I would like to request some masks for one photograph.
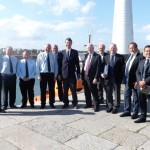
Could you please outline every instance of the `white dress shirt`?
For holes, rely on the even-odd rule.
[[[40,52],[42,53],[38,54],[36,64],[36,72],[39,77],[40,73],[48,73],[47,58],[47,53],[45,52]],[[49,54],[50,63],[51,73],[54,73],[54,76],[57,77],[58,71],[58,66],[57,62],[55,58],[55,56],[51,51]]]

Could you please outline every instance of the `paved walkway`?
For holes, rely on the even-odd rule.
[[[84,94],[80,93],[78,96],[80,109],[75,110],[70,107],[69,109],[61,109],[62,103],[56,100],[57,109],[49,109],[48,103],[45,110],[38,109],[40,108],[39,102],[35,103],[36,107],[35,109],[26,108],[28,109],[8,109],[6,114],[0,114],[0,150],[64,150],[126,150],[132,149],[135,150],[150,150],[150,117],[148,117],[148,122],[140,124],[135,124],[130,117],[122,118],[119,117],[120,113],[116,114],[106,113],[105,109],[107,108],[102,104],[100,112],[94,113],[92,109],[83,109],[85,104],[84,99]],[[123,105],[122,108],[123,111]]]

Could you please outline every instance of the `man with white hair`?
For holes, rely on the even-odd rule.
[[[104,78],[103,78],[100,76],[98,83],[98,94],[100,103],[103,104],[104,102],[103,89],[105,89],[104,82]],[[102,65],[102,67],[104,67],[103,63],[104,65],[104,57],[109,54],[105,52],[105,44],[101,43],[99,43],[98,46],[98,53],[100,56],[101,61]],[[107,104],[107,99],[106,101],[106,106]],[[102,69],[103,71],[103,68]]]
[[[93,44],[89,43],[88,45],[87,43],[87,49],[88,53],[85,55],[85,59],[83,63],[82,74],[81,73],[84,87],[84,91],[86,102],[85,109],[87,108],[91,108],[92,106],[92,99],[91,95],[92,93],[93,99],[94,111],[97,112],[99,111],[99,100],[98,96],[97,81],[99,79],[100,75],[100,57],[95,51],[94,53],[94,48]]]
[[[107,55],[104,59],[105,68],[104,69],[105,71],[107,67],[107,69],[102,76],[105,80],[104,83],[106,86],[106,95],[108,102],[108,107],[107,111],[108,113],[113,112],[111,113],[116,114],[118,111],[119,106],[120,108],[120,89],[121,83],[123,76],[124,63],[124,59],[123,55],[118,54],[117,51],[117,45],[113,43],[111,43],[109,49],[109,55]],[[114,92],[115,98],[113,102],[113,91],[114,89]],[[107,72],[107,75],[106,73]]]

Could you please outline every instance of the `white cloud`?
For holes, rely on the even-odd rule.
[[[0,11],[2,11],[6,9],[6,7],[4,5],[0,4]]]
[[[22,0],[23,3],[32,3],[40,5],[43,5],[44,4],[46,0]]]
[[[51,8],[50,8],[55,15],[60,15],[65,11],[73,12],[78,10],[80,7],[80,1],[78,0],[51,0],[49,1],[50,5]]]
[[[95,6],[95,2],[94,1],[90,1],[88,2],[81,8],[81,12],[85,13],[86,14]]]
[[[75,31],[85,26],[87,22],[86,23],[87,19],[85,18],[77,18],[71,21],[62,21],[64,22],[57,20],[59,21],[44,22],[32,20],[23,16],[17,15],[16,15],[11,18],[0,19],[0,25],[1,33],[1,37],[3,37],[0,43],[1,46],[8,45],[15,45],[15,47],[20,47],[24,46],[27,47],[33,45],[38,47],[41,43],[47,41],[54,42],[62,40],[62,37],[59,36],[67,37],[65,36],[67,35],[69,36],[75,34]],[[25,43],[23,46],[22,43]],[[28,44],[29,42],[29,46]]]

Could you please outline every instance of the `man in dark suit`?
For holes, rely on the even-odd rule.
[[[98,84],[98,94],[100,103],[103,104],[104,103],[103,90],[104,88],[105,90],[104,82],[104,78],[103,78],[100,76],[99,80],[97,86]],[[105,45],[103,43],[99,43],[98,46],[98,54],[102,57],[98,57],[102,60],[100,60],[102,64],[101,66],[104,66],[104,57],[109,54],[105,52]],[[107,99],[106,101],[106,106],[107,104]],[[103,71],[103,68],[102,69]]]
[[[150,86],[150,45],[146,45],[148,46],[145,46],[144,51],[146,59],[141,60],[139,63],[138,68],[136,72],[137,82],[135,83],[135,87],[136,89],[139,85],[140,90],[139,88],[139,98],[140,104],[141,114],[139,118],[139,119],[136,120],[135,123],[141,123],[146,122],[147,112],[147,103],[148,95],[145,94],[140,91],[141,90],[145,88],[146,86]]]
[[[93,100],[94,107],[94,111],[97,112],[99,111],[99,100],[98,96],[97,81],[99,79],[100,73],[100,59],[98,54],[94,52],[94,48],[93,44],[88,44],[87,47],[88,52],[85,57],[85,59],[83,63],[82,74],[82,78],[84,87],[84,91],[86,102],[86,106],[83,108],[90,108],[92,107],[91,92],[92,94],[93,98],[94,102]]]
[[[119,116],[121,117],[131,116],[132,120],[133,119],[136,119],[138,117],[139,107],[139,101],[138,96],[137,89],[134,89],[134,84],[136,81],[136,72],[138,65],[139,61],[144,57],[141,55],[140,56],[140,52],[139,52],[137,44],[135,42],[131,42],[129,45],[129,48],[130,54],[126,63],[125,70],[125,79],[126,83],[125,86],[124,103],[124,113],[123,113]],[[133,96],[133,112],[132,117],[131,115],[131,96]]]
[[[80,68],[79,64],[78,51],[71,48],[72,44],[72,40],[71,38],[67,38],[65,41],[66,45],[66,49],[61,51],[61,58],[59,72],[59,77],[58,75],[59,80],[61,80],[61,76],[62,74],[63,82],[64,91],[63,102],[64,104],[62,108],[66,108],[69,107],[68,92],[69,88],[70,88],[72,95],[73,102],[72,100],[72,102],[73,108],[77,109],[78,99],[77,100],[76,85],[76,73],[79,80],[80,76]]]
[[[52,47],[52,51],[55,56],[55,58],[58,63],[58,69],[59,71],[60,63],[60,52],[58,50],[58,45],[54,44]],[[63,101],[63,90],[62,83],[62,79],[60,80],[58,79],[58,75],[57,77],[57,82],[58,92],[58,96],[60,101]]]
[[[104,83],[106,87],[106,97],[108,101],[108,107],[107,111],[108,113],[112,112],[114,114],[118,112],[118,109],[120,105],[120,89],[121,83],[123,76],[124,58],[123,56],[117,53],[117,48],[116,44],[112,43],[111,42],[109,49],[109,55],[105,56],[104,61],[104,66],[105,64],[104,70],[104,74],[103,72],[102,76],[105,80],[104,79]],[[113,90],[114,88],[114,92],[115,98],[113,103]],[[107,75],[105,69],[105,68],[107,67],[108,68]]]

